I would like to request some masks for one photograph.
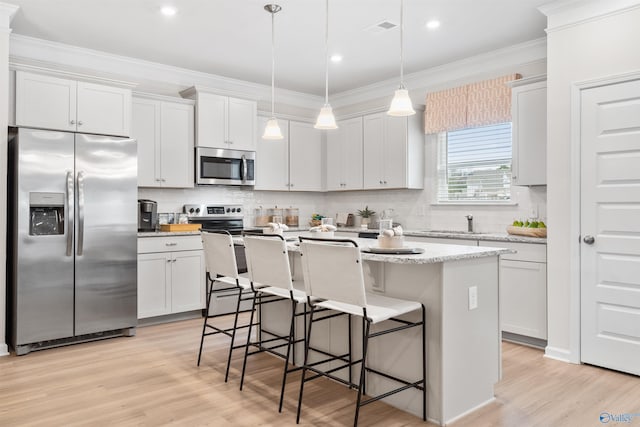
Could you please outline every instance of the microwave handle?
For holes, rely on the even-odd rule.
[[[247,165],[247,161],[245,155],[243,155],[241,156],[242,164],[242,173],[241,177],[242,181],[246,180],[246,178],[248,174],[248,169],[247,171],[248,166]]]

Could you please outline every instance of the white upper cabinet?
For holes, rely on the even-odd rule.
[[[523,79],[512,81],[512,139],[513,147],[512,170],[512,180],[514,185],[530,186],[537,185],[546,185],[547,104],[546,85],[546,75]]]
[[[256,183],[254,187],[255,190],[264,190],[289,191],[289,128],[287,120],[279,120],[279,124],[284,138],[279,140],[264,140],[261,133],[257,143],[255,171]],[[268,118],[264,117],[258,117],[258,129],[261,131],[265,128]]]
[[[409,117],[392,117],[383,112],[364,116],[363,121],[364,136],[363,173],[363,189],[382,189],[401,188],[422,189],[424,184],[424,136],[420,125],[421,115],[417,114]]]
[[[197,88],[193,87],[181,92],[182,97],[196,99],[196,145],[202,147],[255,151],[256,147],[257,102],[252,100],[240,99],[208,92]]]
[[[77,81],[73,80],[21,71],[16,71],[16,126],[23,126],[67,131],[122,136],[130,136],[131,108],[131,89]]]
[[[326,158],[326,189],[330,191],[353,190],[363,189],[363,121],[362,117],[357,117],[352,119],[337,121],[338,129],[327,131],[326,136],[327,145]]]
[[[289,183],[291,191],[323,191],[322,178],[323,168],[322,131],[315,129],[311,123],[290,121],[289,126]]]
[[[138,186],[145,187],[162,187],[185,188],[194,186],[193,158],[194,154],[194,110],[191,101],[169,101],[139,97],[135,97],[133,101],[133,115],[132,136],[138,140]]]
[[[259,137],[256,153],[256,190],[289,191],[323,191],[322,178],[323,168],[322,131],[313,128],[313,124],[295,121],[279,120],[279,124],[284,138],[280,140],[266,140]],[[258,129],[263,130],[266,125],[268,118],[264,117],[258,117]]]

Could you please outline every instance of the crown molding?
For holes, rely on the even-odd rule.
[[[13,18],[19,9],[19,6],[2,2],[0,2],[0,29],[9,30],[10,32],[10,24]]]
[[[430,88],[484,72],[527,64],[546,59],[546,37],[545,37],[463,59],[404,76],[404,81],[409,90],[414,104],[424,104],[424,92],[416,93],[418,89]],[[331,104],[336,108],[385,97],[391,98],[393,91],[397,88],[398,80],[395,78],[332,95]]]
[[[605,1],[597,0],[558,0],[538,7],[539,11],[548,17],[548,22],[547,33],[563,30],[578,25],[600,19],[604,17],[627,12],[627,11],[640,8],[640,0],[609,0]]]
[[[195,105],[195,101],[191,99],[187,99],[156,94],[144,92],[133,91],[131,95],[135,98],[139,98],[157,101],[166,102],[177,103],[187,105]]]
[[[98,76],[83,74],[82,73],[50,68],[45,66],[30,64],[26,64],[19,61],[15,61],[15,58],[10,58],[9,67],[12,70],[16,70],[32,72],[76,80],[81,81],[108,85],[131,89],[137,85],[137,83]]]
[[[44,68],[52,68],[81,69],[103,75],[121,76],[139,83],[146,81],[161,82],[167,84],[173,84],[184,89],[193,86],[207,87],[227,95],[261,101],[270,102],[271,92],[270,86],[245,81],[187,69],[99,51],[21,35],[13,33],[10,39],[10,55],[16,65],[23,61],[36,61]],[[277,99],[279,103],[308,108],[314,108],[323,102],[322,97],[289,90],[276,88]]]

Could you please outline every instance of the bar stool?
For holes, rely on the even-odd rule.
[[[264,286],[260,288],[260,294],[287,299],[291,301],[291,318],[288,336],[281,336],[272,332],[263,331],[276,338],[269,340],[261,340],[256,343],[250,343],[251,333],[250,325],[245,350],[240,387],[242,389],[248,356],[264,351],[281,356],[273,351],[283,346],[287,346],[284,365],[280,399],[279,404],[279,413],[282,409],[287,373],[302,369],[299,367],[289,367],[289,358],[293,349],[293,362],[295,363],[295,344],[301,342],[306,343],[307,296],[305,292],[294,288],[286,243],[282,235],[270,234],[255,234],[245,233],[243,237],[249,276],[252,283],[259,283]],[[296,319],[301,315],[304,321],[304,334],[302,339],[296,339]],[[287,344],[265,347],[266,343],[283,339],[287,340]],[[255,351],[250,353],[248,348],[252,345],[259,348]],[[297,314],[297,308],[301,303],[303,310]],[[256,302],[254,297],[254,307]]]
[[[314,314],[320,309],[331,310],[361,317],[363,321],[363,340],[362,359],[352,363],[361,363],[354,423],[357,427],[360,407],[410,388],[416,388],[422,392],[423,418],[426,422],[426,370],[425,329],[425,307],[421,303],[382,296],[366,292],[360,250],[355,241],[342,239],[321,239],[299,237],[306,294],[316,300],[309,300],[310,316],[298,405],[296,422],[299,423],[305,382],[323,376],[331,376],[317,368],[317,364],[308,364],[312,327],[314,322],[323,320],[331,316],[323,316],[314,320]],[[419,326],[422,326],[422,378],[415,381],[409,381],[379,371],[366,366],[369,339]],[[398,382],[401,386],[384,394],[362,400],[362,396],[365,392],[365,376],[367,372]],[[416,311],[421,311],[421,320],[415,323],[397,317]],[[371,332],[371,327],[384,321],[394,321],[394,325],[383,330]],[[306,378],[307,371],[311,371],[316,375]]]
[[[253,315],[249,324],[238,326],[238,314],[248,310],[240,310],[241,301],[253,300],[261,285],[252,283],[248,278],[239,276],[233,242],[231,234],[226,231],[211,231],[201,233],[205,258],[207,287],[206,313],[204,318],[197,365],[200,365],[204,341],[205,337],[221,333],[231,337],[225,374],[225,382],[227,382],[233,350],[243,347],[245,345],[235,346],[236,333],[238,329],[250,328],[253,319]],[[233,327],[224,329],[210,323],[210,319],[227,315],[210,315],[210,307],[212,295],[237,289],[238,299],[234,316]],[[219,283],[224,287],[214,288]]]

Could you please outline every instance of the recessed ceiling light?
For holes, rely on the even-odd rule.
[[[431,20],[426,23],[426,27],[431,30],[439,28],[441,24],[440,21],[436,20]]]
[[[160,11],[163,15],[168,16],[174,16],[177,12],[176,8],[175,8],[171,6],[163,6]]]
[[[342,55],[336,54],[335,54],[331,56],[330,59],[332,62],[337,63],[341,62],[343,58]]]

